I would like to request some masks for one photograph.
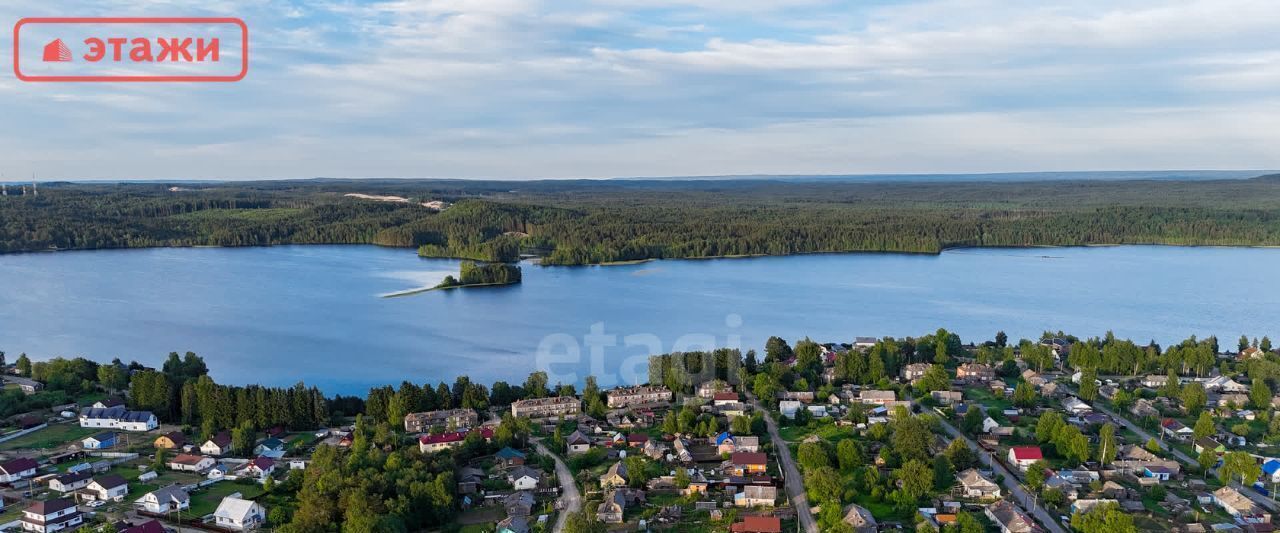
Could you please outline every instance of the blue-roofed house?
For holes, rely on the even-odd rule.
[[[280,452],[284,450],[285,444],[282,440],[272,437],[264,440],[257,445],[254,451],[256,455],[262,455],[274,452]]]
[[[731,453],[735,451],[736,438],[728,432],[723,432],[715,437],[715,443],[717,447],[717,453],[723,454],[726,453]]]
[[[506,466],[516,466],[525,464],[526,454],[523,453],[510,447],[504,447],[494,456]]]
[[[1269,459],[1263,463],[1262,468],[1264,475],[1271,479],[1272,483],[1280,483],[1280,460],[1276,459]]]
[[[86,438],[82,440],[82,445],[84,449],[107,449],[116,446],[118,435],[114,432],[104,432]]]

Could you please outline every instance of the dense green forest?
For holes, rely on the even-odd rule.
[[[862,251],[936,253],[948,247],[1122,244],[1235,245],[1280,245],[1280,175],[1250,179],[1182,181],[894,182],[734,180],[674,181],[613,180],[599,181],[322,180],[189,184],[170,190],[171,184],[42,184],[38,195],[0,197],[0,252],[197,245],[242,246],[301,243],[362,243],[417,248],[424,257],[454,257],[493,262],[514,261],[523,254],[540,256],[544,264],[575,265],[646,259]],[[382,202],[343,196],[350,193],[403,196],[412,202]],[[419,205],[428,199],[449,202],[443,212]]]
[[[474,285],[500,285],[520,283],[522,278],[520,266],[502,263],[477,264],[473,261],[467,260],[460,263],[460,277],[447,276],[436,288],[444,288]]]

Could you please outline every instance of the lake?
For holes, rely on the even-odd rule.
[[[287,385],[303,380],[330,393],[363,394],[371,385],[448,381],[462,373],[487,383],[498,378],[520,383],[535,367],[551,370],[552,381],[579,382],[588,372],[597,375],[602,386],[645,380],[648,353],[727,346],[760,349],[768,336],[849,342],[856,336],[918,336],[946,326],[967,341],[984,341],[1003,329],[1013,340],[1059,329],[1080,336],[1102,336],[1108,329],[1136,341],[1176,342],[1188,336],[1218,335],[1223,346],[1233,348],[1240,334],[1279,336],[1280,296],[1280,250],[1248,248],[1127,247],[951,250],[940,255],[832,254],[737,259],[660,261],[618,266],[578,267],[524,266],[524,283],[518,286],[435,291],[388,299],[382,295],[434,284],[457,269],[458,261],[418,258],[412,250],[359,246],[283,246],[266,248],[203,248],[85,251],[0,256],[0,347],[12,362],[21,351],[37,359],[81,355],[105,362],[114,357],[158,366],[169,352],[193,351],[204,356],[218,382]]]

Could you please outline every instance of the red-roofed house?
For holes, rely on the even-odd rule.
[[[271,474],[275,468],[275,461],[269,457],[259,456],[244,465],[241,471],[243,474],[248,475],[262,479]]]
[[[29,458],[17,458],[4,463],[0,465],[0,483],[13,483],[25,478],[35,476],[38,466],[37,462]]]
[[[627,442],[628,446],[635,447],[643,447],[649,440],[649,436],[645,434],[638,433],[634,433],[627,436]]]
[[[713,404],[718,406],[739,402],[739,395],[734,392],[720,392],[713,395]]]
[[[767,470],[768,459],[766,454],[760,453],[739,452],[732,454],[730,459],[731,465],[730,471],[732,475],[742,476],[759,473],[765,473]]]
[[[419,438],[419,445],[421,453],[433,453],[446,449],[461,446],[469,433],[464,431],[446,433],[435,435],[424,435]],[[491,440],[493,436],[493,430],[489,428],[473,430],[487,441]]]
[[[1010,448],[1008,458],[1009,462],[1024,471],[1034,462],[1043,459],[1043,455],[1041,449],[1035,446],[1018,446]]]
[[[731,527],[732,533],[782,533],[780,518],[776,517],[754,516],[745,516],[741,522],[734,523]]]

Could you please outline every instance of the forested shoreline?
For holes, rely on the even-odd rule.
[[[366,244],[417,248],[419,255],[504,263],[535,255],[546,265],[580,265],[649,259],[773,255],[828,252],[889,252],[934,253],[956,247],[1011,247],[1134,244],[1280,246],[1280,175],[1243,180],[1139,181],[951,182],[946,183],[740,180],[716,181],[558,181],[512,182],[432,180],[313,180],[189,185],[171,188],[170,184],[41,184],[39,195],[0,197],[0,253],[54,250],[193,246],[254,246],[284,244]],[[400,195],[414,201],[399,203],[345,197],[351,193]],[[451,204],[441,212],[418,204],[433,199]]]

